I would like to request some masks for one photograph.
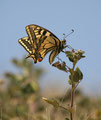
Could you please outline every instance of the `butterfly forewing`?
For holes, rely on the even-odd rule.
[[[30,25],[26,26],[26,30],[28,34],[28,35],[30,38],[32,42],[30,42],[36,45],[38,45],[38,44],[43,42],[47,37],[51,37],[55,38],[55,40],[59,42],[60,41],[53,33],[46,29],[37,25],[31,24],[33,25]]]
[[[36,48],[37,47],[36,44],[36,36],[34,32],[34,26],[33,28],[30,26],[26,26],[26,30],[29,37],[30,41],[32,45],[32,47]]]

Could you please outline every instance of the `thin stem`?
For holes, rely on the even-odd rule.
[[[72,82],[74,81],[72,81],[71,92],[71,109],[74,109],[74,101],[75,89],[76,88],[74,83]],[[73,66],[72,70],[73,70],[71,74],[72,78],[71,81],[72,79],[73,80],[73,77],[75,65],[77,63],[74,63]],[[73,120],[73,112],[70,112],[70,120]]]
[[[72,83],[71,94],[71,110],[74,106],[74,100],[75,88],[73,84]],[[70,120],[73,120],[73,113],[71,111],[70,116]]]

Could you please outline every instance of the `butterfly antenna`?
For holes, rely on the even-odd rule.
[[[63,39],[64,39],[75,31],[74,30],[73,28],[70,33],[66,35],[63,33],[64,37]]]

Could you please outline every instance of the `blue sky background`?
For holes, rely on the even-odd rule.
[[[27,55],[27,53],[18,43],[18,39],[22,37],[27,36],[25,29],[25,26],[31,24],[37,24],[52,31],[58,38],[63,39],[63,33],[67,34],[73,29],[76,31],[71,35],[67,37],[67,44],[71,45],[72,47],[77,49],[81,49],[85,51],[86,58],[83,59],[76,65],[80,67],[80,68],[84,74],[84,78],[82,82],[81,82],[79,86],[87,93],[95,93],[100,95],[101,89],[101,0],[74,0],[76,1],[70,0],[7,0],[0,0],[0,75],[2,78],[2,74],[6,71],[9,70],[13,71],[16,69],[12,66],[11,61],[11,59],[16,57],[17,58],[21,58],[25,55]],[[40,84],[42,88],[46,87],[51,89],[54,86],[59,86],[59,88],[57,89],[63,88],[62,90],[67,87],[68,87],[67,82],[68,77],[66,73],[60,71],[50,65],[48,61],[48,57],[49,55],[48,54],[42,62],[35,65],[36,67],[39,66],[44,67],[46,71],[46,73],[43,77]],[[71,66],[71,65],[65,56],[66,55],[60,55],[61,58],[67,61],[67,64]]]

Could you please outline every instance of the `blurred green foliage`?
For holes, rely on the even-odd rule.
[[[39,78],[40,78],[43,73],[43,69],[39,68],[36,68],[33,64],[33,62],[23,59],[22,60],[14,59],[13,58],[12,62],[17,68],[19,72],[18,73],[14,73],[8,72],[4,73],[6,83],[4,84],[7,84],[5,88],[3,88],[7,90],[3,91],[0,91],[0,102],[2,111],[1,115],[3,120],[11,120],[11,118],[17,118],[26,119],[26,118],[28,115],[29,112],[31,114],[37,111],[40,111],[45,108],[44,107],[40,102],[40,91],[38,83]]]
[[[41,77],[44,72],[45,71],[41,68],[36,68],[32,62],[28,60],[23,59],[21,60],[17,59],[13,59],[12,62],[17,69],[18,70],[14,73],[8,72],[4,73],[5,78],[4,79],[6,80],[1,80],[0,78],[0,88],[4,88],[2,89],[0,89],[0,120],[68,120],[68,117],[69,113],[67,113],[67,111],[61,109],[59,110],[54,109],[53,107],[45,103],[41,98],[42,98],[41,91],[38,84]],[[77,108],[75,116],[75,120],[101,120],[101,99],[99,98],[95,98],[87,96],[84,95],[81,90],[77,90],[76,93],[75,99],[77,104]],[[70,94],[69,90],[66,94],[66,97],[62,96],[57,96],[56,99],[66,108],[70,102]]]

